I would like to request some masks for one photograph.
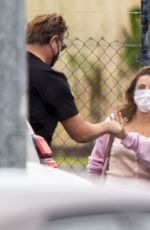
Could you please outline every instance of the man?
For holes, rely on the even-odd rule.
[[[27,54],[28,62],[29,84],[29,120],[36,134],[43,136],[49,145],[52,141],[52,137],[58,122],[60,121],[64,128],[71,138],[78,142],[88,142],[96,138],[105,133],[113,133],[117,135],[121,132],[121,127],[116,121],[110,121],[93,124],[84,120],[78,111],[73,98],[66,76],[62,73],[54,70],[52,67],[56,62],[61,51],[66,47],[63,41],[68,29],[63,17],[54,13],[52,14],[43,14],[37,16],[27,24]]]

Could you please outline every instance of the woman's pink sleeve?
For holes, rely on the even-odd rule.
[[[104,163],[104,153],[106,148],[106,144],[107,144],[109,138],[109,134],[106,134],[102,136],[97,139],[94,147],[92,151],[91,156],[87,159],[89,159],[87,167],[88,173],[91,174],[99,175],[101,174]]]
[[[138,133],[128,133],[127,137],[120,142],[127,148],[134,150],[136,152],[137,156],[140,160],[143,160],[150,168],[150,138],[144,137],[146,136],[141,135]]]

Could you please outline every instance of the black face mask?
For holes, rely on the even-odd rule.
[[[50,64],[51,67],[54,66],[54,65],[58,59],[59,57],[59,52],[55,54],[54,53]]]

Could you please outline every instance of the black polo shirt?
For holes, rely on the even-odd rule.
[[[71,92],[67,79],[63,73],[53,70],[49,65],[45,63],[40,59],[31,53],[27,52],[28,69],[29,83],[29,120],[32,127],[36,134],[43,136],[50,145],[54,131],[57,125],[58,121],[62,121],[72,117],[78,114],[78,111],[74,101],[74,98]]]

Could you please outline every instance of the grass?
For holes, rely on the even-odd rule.
[[[54,159],[54,161],[55,159],[57,163],[64,166],[77,166],[82,165],[80,166],[86,167],[88,160],[88,156],[80,156],[76,157],[78,156],[74,156],[70,155],[72,156],[64,155],[58,155],[53,157]]]

